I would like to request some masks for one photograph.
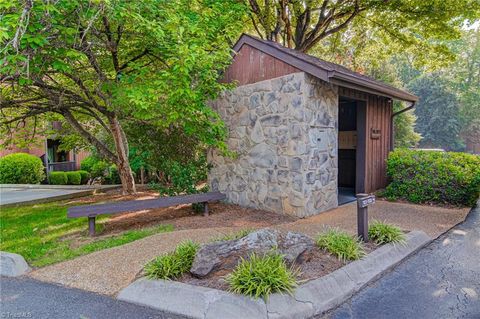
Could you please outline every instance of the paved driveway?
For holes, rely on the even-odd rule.
[[[97,189],[104,189],[115,188],[119,186],[111,185],[88,186],[86,185],[79,186],[35,185],[15,185],[11,186],[7,185],[1,185],[0,190],[0,205],[5,207],[14,205],[40,203],[83,196],[91,194]]]
[[[171,319],[184,318],[182,317],[168,315],[159,311],[145,307],[119,301],[109,297],[76,289],[71,289],[26,278],[10,278],[2,277],[0,283],[1,290],[0,301],[0,318],[70,319],[77,319],[81,318],[88,319],[134,319],[152,318]]]
[[[443,318],[467,318],[476,319],[480,318],[480,212],[480,200],[476,209],[472,210],[465,221],[437,239],[428,246],[404,262],[390,273],[377,282],[363,290],[349,301],[325,317],[337,319],[352,318],[358,319],[365,318],[373,319],[380,318],[410,319],[415,318],[430,319]]]

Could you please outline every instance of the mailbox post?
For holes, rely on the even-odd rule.
[[[357,234],[364,242],[368,242],[368,206],[375,203],[375,196],[367,194],[357,194]]]

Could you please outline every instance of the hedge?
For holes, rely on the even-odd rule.
[[[480,156],[463,153],[407,150],[409,149],[397,149],[389,154],[387,162],[387,173],[391,181],[387,187],[384,195],[390,199],[405,199],[414,203],[438,203],[465,206],[473,206],[480,195]]]
[[[0,184],[38,184],[45,179],[44,167],[41,159],[33,155],[22,153],[13,153],[0,158]]]
[[[100,177],[104,177],[109,175],[109,170],[110,164],[107,162],[94,156],[88,156],[82,161],[80,165],[82,171],[83,170],[89,172],[92,178]]]
[[[68,171],[67,173],[66,171],[67,183],[69,185],[80,185],[81,183],[81,175],[79,171]]]
[[[79,174],[80,172],[81,178],[81,184],[86,184],[88,181],[90,177],[90,175],[88,171],[82,170],[78,170]]]
[[[49,184],[56,185],[66,185],[68,182],[68,180],[66,172],[60,171],[53,171],[49,173]]]

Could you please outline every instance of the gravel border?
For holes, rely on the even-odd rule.
[[[341,268],[327,275],[298,286],[293,295],[279,294],[272,294],[266,303],[263,299],[254,299],[214,289],[190,285],[174,281],[139,279],[118,293],[117,299],[158,309],[174,314],[200,319],[213,318],[276,318],[309,318],[315,315],[321,314],[337,306],[363,287],[376,279],[410,255],[431,242],[431,238],[422,231],[412,231],[406,235],[406,242],[402,244],[387,244],[377,249],[359,261],[352,262]]]

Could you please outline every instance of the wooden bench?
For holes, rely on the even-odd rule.
[[[148,209],[161,208],[185,204],[201,203],[204,204],[203,216],[208,216],[208,202],[218,200],[222,200],[226,198],[225,194],[218,192],[210,192],[197,194],[166,197],[160,197],[155,199],[122,201],[118,202],[92,205],[78,206],[68,208],[67,217],[72,218],[88,217],[89,227],[89,236],[95,236],[95,220],[96,216],[104,214],[114,214]]]

